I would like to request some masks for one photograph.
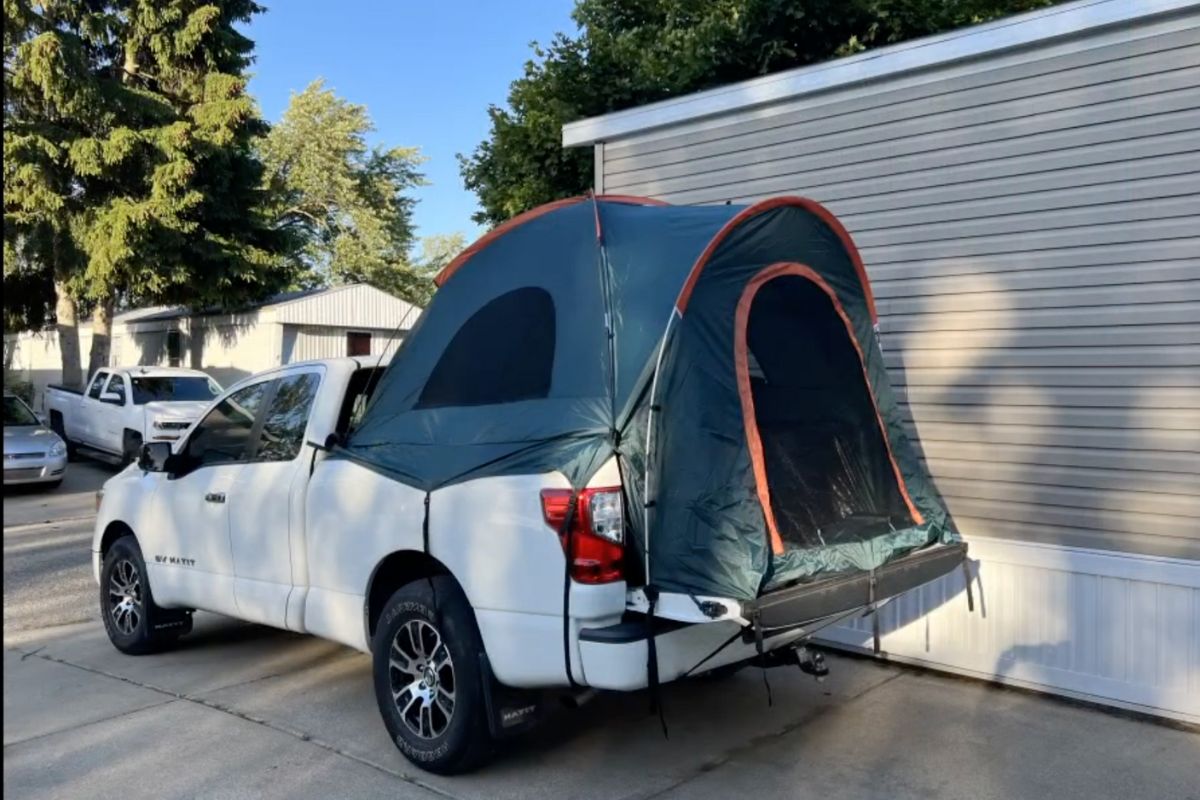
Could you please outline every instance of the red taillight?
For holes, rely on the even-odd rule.
[[[621,488],[582,489],[578,494],[575,512],[567,534],[571,538],[561,537],[564,551],[572,553],[571,577],[580,583],[593,584],[609,583],[623,579],[622,563],[624,554],[624,539]],[[573,492],[569,489],[546,489],[540,493],[545,522],[556,532],[562,530]]]

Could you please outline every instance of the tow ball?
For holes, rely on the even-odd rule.
[[[804,644],[798,644],[781,648],[765,653],[753,662],[760,667],[767,668],[790,666],[798,666],[802,672],[812,676],[819,682],[823,682],[829,671],[823,653],[812,649]]]
[[[814,677],[817,682],[823,682],[829,671],[822,652],[811,650],[806,646],[801,645],[795,649],[797,662],[801,671]]]

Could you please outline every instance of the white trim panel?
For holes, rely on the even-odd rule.
[[[961,572],[899,597],[880,611],[882,646],[886,658],[1200,724],[1200,562],[995,539],[970,540],[976,611],[969,615]],[[864,652],[871,648],[871,619],[867,617],[825,631],[822,640]]]

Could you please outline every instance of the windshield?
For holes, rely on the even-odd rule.
[[[201,376],[160,376],[156,377],[132,377],[133,404],[139,405],[155,401],[210,401],[222,391],[219,386],[209,378]]]
[[[31,426],[40,424],[35,415],[23,401],[14,396],[4,397],[4,426]]]

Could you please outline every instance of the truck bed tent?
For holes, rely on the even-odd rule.
[[[626,575],[657,590],[750,601],[780,587],[840,573],[875,570],[891,560],[936,542],[957,541],[940,498],[906,437],[880,352],[874,305],[864,267],[848,234],[830,213],[812,200],[785,197],[746,206],[673,207],[637,197],[585,196],[551,203],[516,217],[470,246],[438,276],[439,290],[385,373],[361,424],[334,457],[350,458],[425,491],[484,476],[560,471],[579,489],[615,454],[622,470],[630,539]]]

